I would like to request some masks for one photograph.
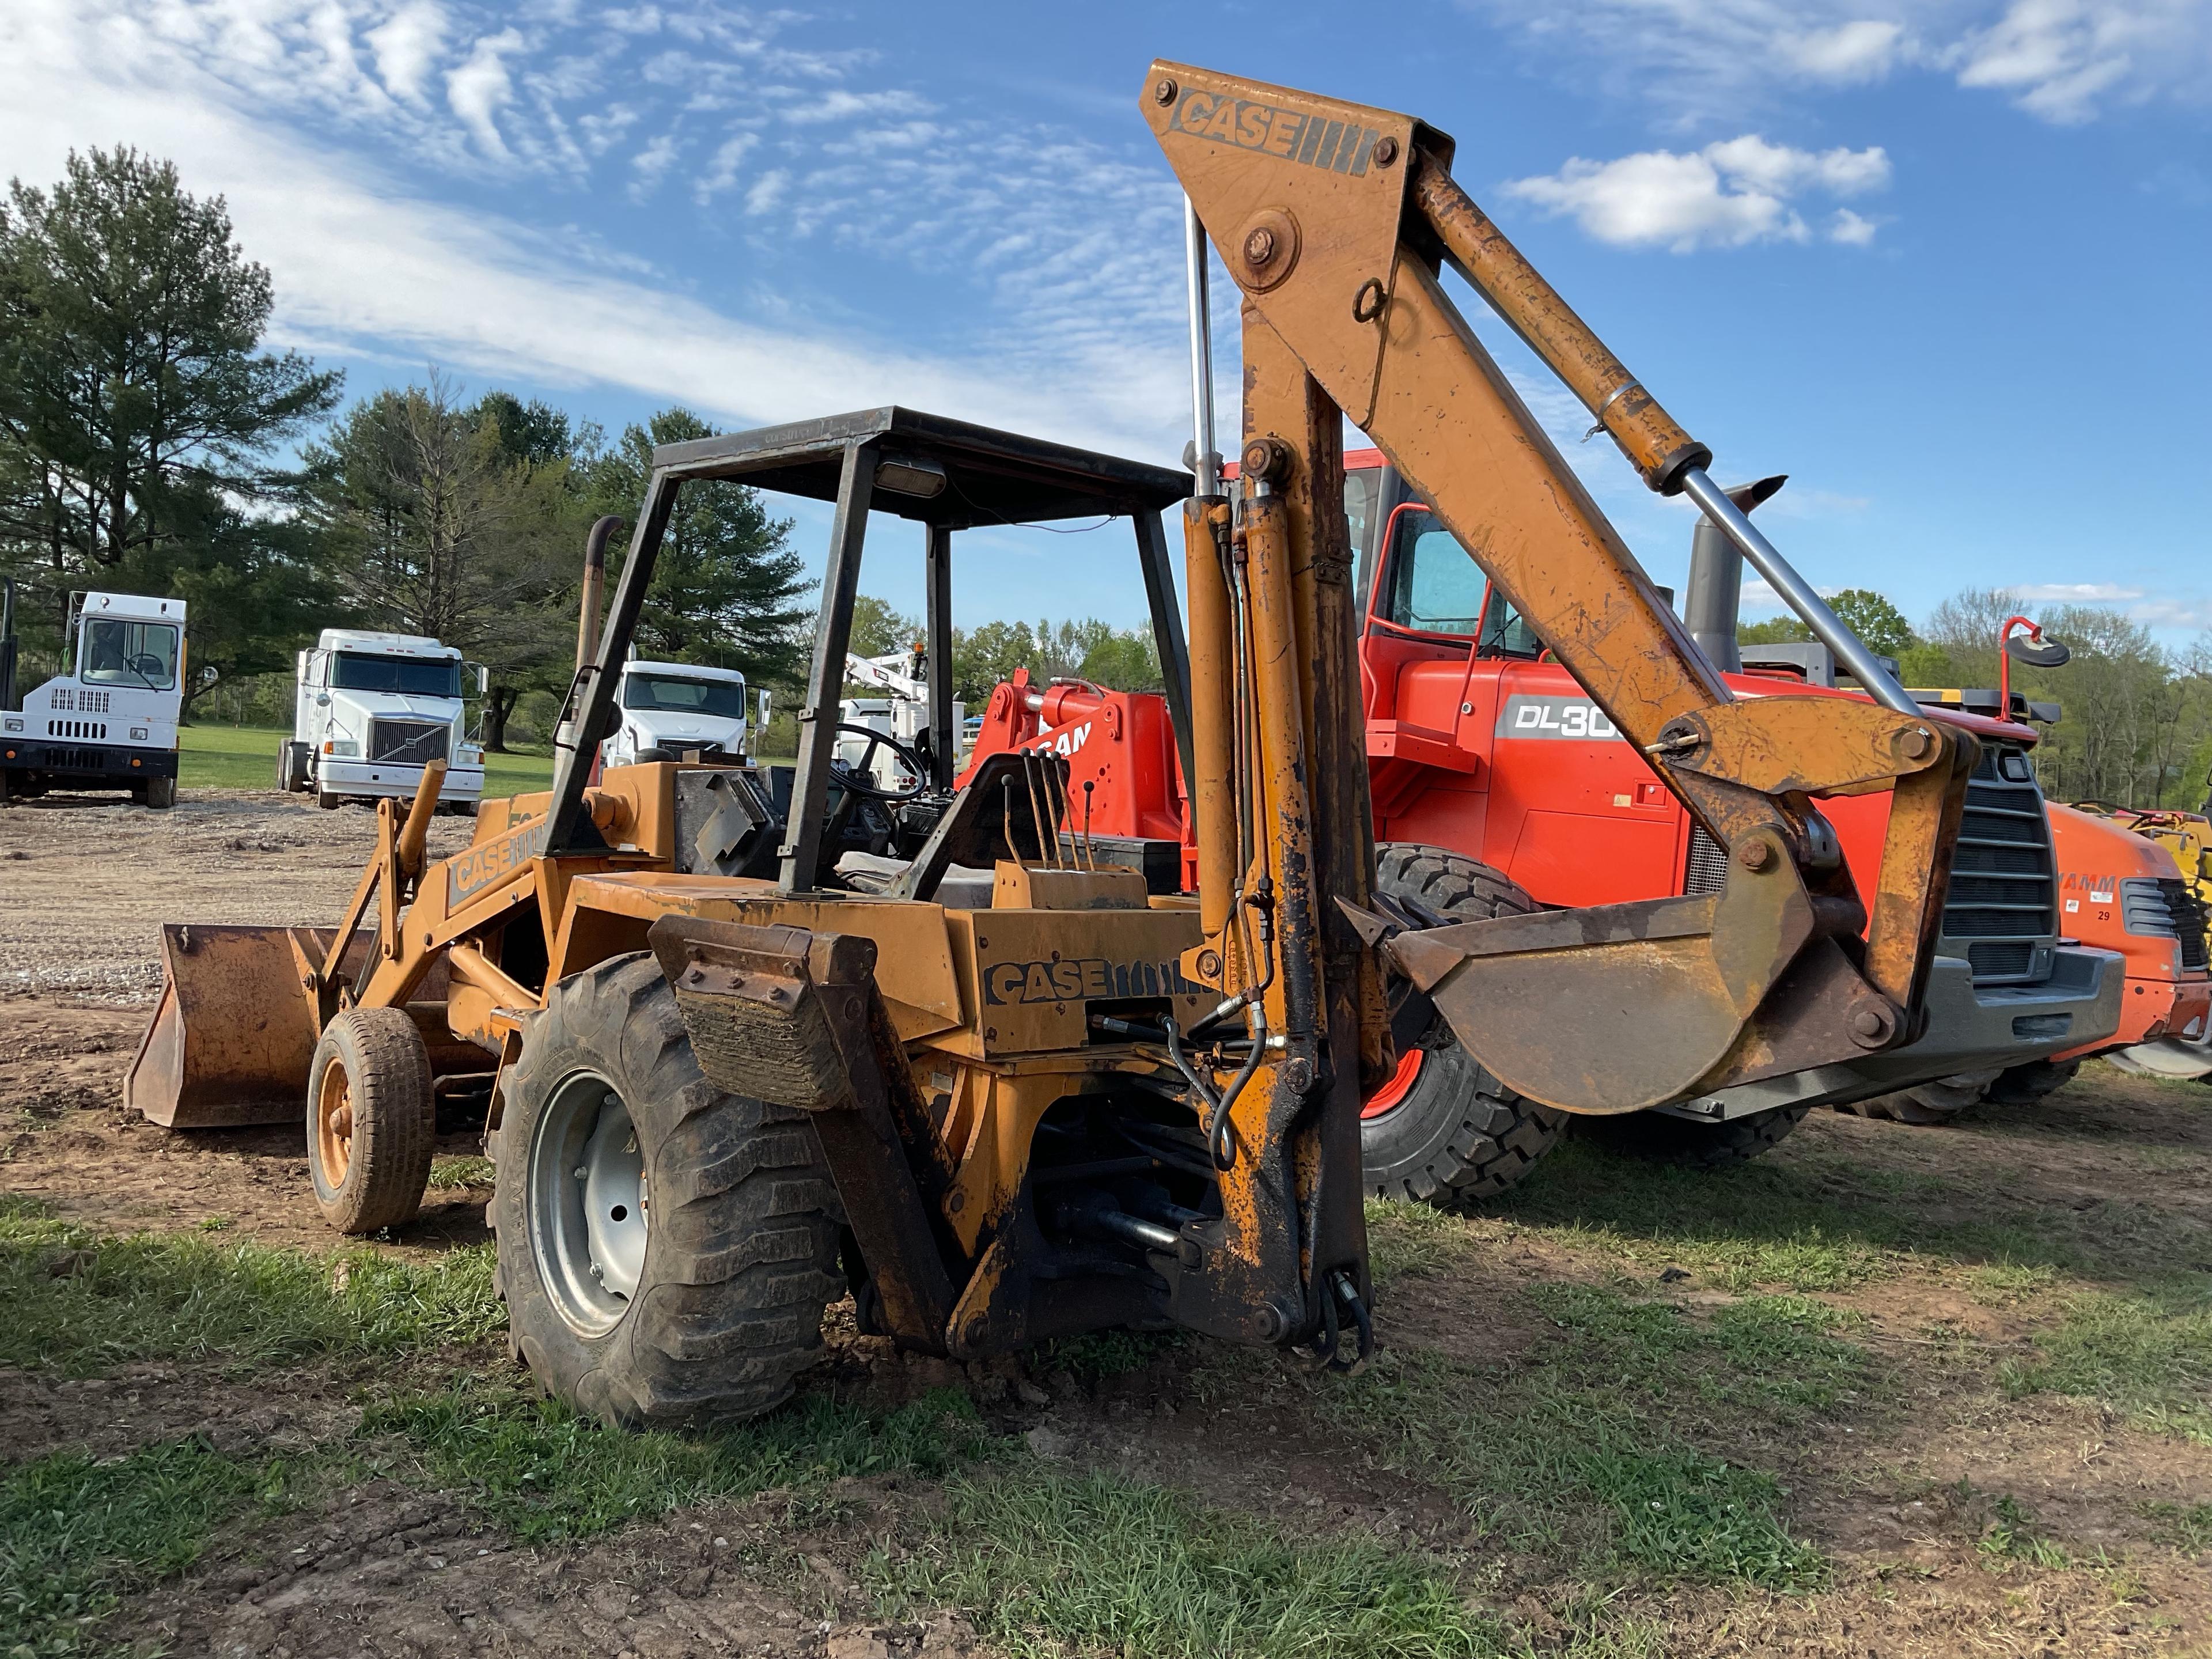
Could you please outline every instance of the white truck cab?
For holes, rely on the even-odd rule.
[[[706,761],[736,761],[746,751],[750,715],[745,677],[738,671],[687,664],[633,659],[623,664],[615,702],[620,723],[601,745],[602,763],[609,767],[655,761],[680,761],[693,754]]]
[[[482,750],[465,730],[461,653],[430,637],[332,628],[323,631],[316,646],[297,656],[295,734],[278,751],[278,787],[289,792],[314,793],[320,805],[332,809],[348,801],[411,798],[420,787],[424,766],[436,759],[448,763],[438,804],[446,811],[473,814],[484,784]],[[480,693],[485,672],[474,669]]]
[[[94,592],[72,596],[71,659],[66,672],[25,695],[21,709],[0,712],[0,773],[5,793],[32,795],[53,788],[70,790],[128,790],[136,802],[164,810],[173,805],[178,772],[177,732],[185,664],[185,605],[181,600]]]

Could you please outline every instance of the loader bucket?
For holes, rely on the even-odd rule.
[[[177,1129],[295,1121],[300,1118],[319,1030],[315,1007],[304,986],[289,928],[273,927],[163,924],[161,933],[166,978],[159,1003],[125,1082],[125,1104],[154,1123]],[[301,929],[301,940],[320,957],[331,931]]]

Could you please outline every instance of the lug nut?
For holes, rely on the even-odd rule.
[[[1376,166],[1387,167],[1395,161],[1398,153],[1398,143],[1394,137],[1386,136],[1378,139],[1372,150],[1372,159]]]
[[[1266,264],[1273,256],[1277,244],[1274,233],[1271,228],[1262,226],[1255,228],[1248,234],[1243,245],[1243,254],[1248,265],[1256,269]]]

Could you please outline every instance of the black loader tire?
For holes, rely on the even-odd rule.
[[[171,810],[174,807],[176,793],[176,780],[171,777],[157,776],[148,780],[144,787],[143,801],[151,809],[161,811]]]
[[[1615,1152],[1691,1169],[1716,1170],[1737,1164],[1762,1155],[1790,1133],[1811,1109],[1809,1106],[1783,1106],[1713,1124],[1650,1110],[1606,1116],[1587,1116],[1578,1120],[1577,1132]]]
[[[2000,1104],[2027,1105],[2039,1102],[2072,1080],[2079,1072],[2081,1062],[2078,1059],[2058,1063],[2046,1059],[2008,1067],[1988,1089],[1985,1098]]]
[[[504,1109],[495,1140],[497,1281],[510,1318],[510,1343],[548,1392],[605,1423],[656,1425],[753,1417],[782,1402],[819,1348],[824,1310],[847,1287],[838,1264],[843,1213],[807,1114],[720,1091],[701,1073],[670,988],[650,954],[615,957],[556,984],[502,1086]],[[628,1113],[646,1184],[647,1234],[634,1287],[605,1328],[586,1331],[563,1313],[546,1280],[546,1211],[534,1197],[533,1147],[558,1127],[556,1105],[580,1079],[604,1079]]]
[[[416,1217],[427,1186],[436,1136],[431,1066],[424,1038],[404,1008],[356,1008],[339,1013],[325,1030],[311,1065],[306,1109],[308,1163],[317,1202],[327,1223],[342,1234],[362,1235],[404,1224]],[[325,1124],[342,1091],[348,1115],[343,1147]]]
[[[1397,1105],[1361,1121],[1365,1189],[1372,1196],[1424,1201],[1440,1206],[1497,1195],[1517,1184],[1559,1139],[1566,1115],[1524,1099],[1491,1073],[1461,1046],[1441,1015],[1434,1015],[1419,1038],[1419,1069]],[[1427,845],[1387,842],[1377,848],[1376,889],[1413,901],[1460,921],[1525,914],[1540,908],[1527,892],[1498,871],[1459,854]]]
[[[1933,1079],[1903,1090],[1838,1106],[1837,1110],[1851,1115],[1924,1127],[1947,1124],[1987,1097],[2003,1074],[1995,1069],[1961,1073]]]

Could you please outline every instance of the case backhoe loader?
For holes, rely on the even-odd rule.
[[[1141,106],[1244,298],[1241,517],[1205,460],[1195,495],[1185,476],[896,410],[661,447],[552,791],[485,811],[466,852],[426,865],[418,817],[390,813],[352,916],[332,933],[168,928],[172,981],[130,1085],[149,1114],[180,1121],[244,1093],[305,1100],[320,1180],[365,1183],[356,1226],[411,1205],[427,1150],[430,1036],[497,1057],[491,1120],[500,1278],[520,1352],[554,1393],[630,1422],[757,1412],[781,1399],[816,1342],[825,1304],[849,1284],[863,1327],[963,1361],[1089,1328],[1165,1323],[1352,1365],[1371,1343],[1358,1134],[1362,1083],[1389,1067],[1385,953],[1516,1089],[1564,1106],[1620,1111],[1904,1042],[1914,1032],[1974,745],[1887,689],[1881,705],[1783,696],[1738,702],[1673,617],[1438,285],[1447,258],[1543,354],[1658,490],[1692,493],[1845,650],[1860,647],[1705,477],[1706,452],[1672,422],[1452,183],[1450,140],[1413,118],[1161,62],[1146,76]],[[1345,416],[1372,433],[1729,854],[1720,892],[1424,929],[1375,899],[1340,446]],[[1005,755],[975,769],[909,860],[842,878],[823,866],[855,775],[832,772],[838,694],[870,511],[926,526],[933,709],[949,712],[950,540],[961,526],[1112,513],[1133,520],[1197,815],[1198,893],[1151,896],[1140,873],[1096,860],[1058,762]],[[591,757],[678,493],[718,478],[836,501],[823,605],[787,811],[738,767],[615,767],[587,788]],[[1880,788],[1896,792],[1877,883],[1856,891],[1816,799]],[[1183,496],[1188,657],[1157,513]],[[950,777],[951,734],[940,715],[927,745]]]

